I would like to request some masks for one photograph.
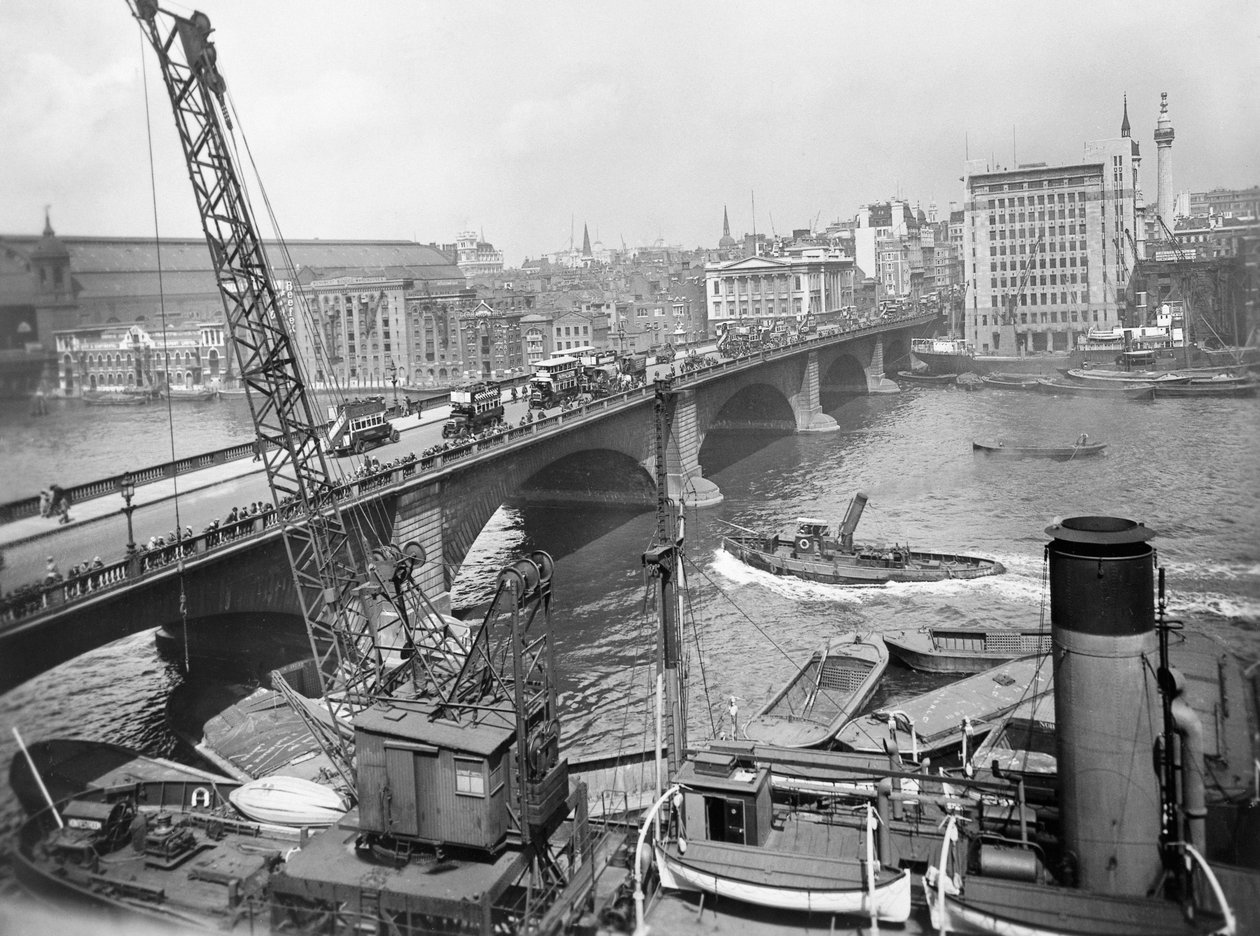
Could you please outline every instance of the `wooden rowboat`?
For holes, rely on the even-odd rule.
[[[831,642],[815,652],[788,684],[754,715],[744,729],[744,736],[750,740],[795,748],[818,747],[828,742],[845,722],[855,714],[873,693],[888,663],[888,650],[880,636],[854,635],[853,639]]]
[[[973,440],[973,451],[991,455],[1019,458],[1046,458],[1062,461],[1070,461],[1080,457],[1101,454],[1107,447],[1107,443],[1078,442],[1067,445],[1050,446],[1014,444],[999,440]]]

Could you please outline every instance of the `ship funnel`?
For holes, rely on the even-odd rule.
[[[1162,720],[1155,670],[1159,662],[1154,610],[1154,549],[1146,542],[1155,534],[1134,521],[1110,517],[1072,517],[1045,529],[1052,540],[1048,545],[1058,767],[1063,844],[1076,863],[1077,885],[1091,892],[1120,895],[1145,895],[1163,871],[1159,849],[1161,811],[1160,786],[1153,753]]]
[[[868,500],[868,496],[864,492],[858,491],[853,498],[849,506],[839,532],[842,547],[846,552],[853,549],[853,536]]]

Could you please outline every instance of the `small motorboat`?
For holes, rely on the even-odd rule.
[[[229,793],[229,800],[241,813],[256,821],[285,826],[329,826],[347,812],[347,805],[340,795],[330,787],[297,777],[273,775],[246,783]]]
[[[976,673],[1010,659],[1034,653],[1047,653],[1050,648],[1050,635],[1048,629],[1038,628],[1014,629],[1007,628],[955,627],[924,627],[917,631],[899,631],[883,634],[884,641],[891,655],[910,667],[923,672],[965,674]]]
[[[833,538],[828,521],[815,518],[799,518],[795,526],[771,536],[752,534],[722,536],[722,548],[746,564],[776,575],[788,575],[821,583],[878,585],[892,582],[917,582],[975,578],[1004,572],[1005,568],[997,560],[964,555],[913,550],[906,546],[854,545],[853,536],[868,499],[866,494],[858,492],[851,501],[837,538]]]
[[[1069,445],[1045,446],[1008,443],[1003,440],[973,440],[973,451],[985,454],[1018,458],[1045,458],[1061,461],[1070,461],[1080,457],[1102,454],[1107,447],[1107,443],[1089,442],[1087,436],[1082,435],[1077,441]]]
[[[785,687],[757,712],[743,729],[744,736],[750,740],[792,748],[818,747],[827,743],[845,722],[864,705],[874,691],[888,663],[888,650],[880,636],[854,634],[851,640],[830,641],[814,654]]]

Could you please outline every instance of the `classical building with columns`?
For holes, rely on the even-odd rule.
[[[754,256],[726,262],[705,264],[705,291],[709,333],[713,334],[718,323],[742,320],[746,323],[768,326],[785,319],[799,323],[811,312],[820,323],[840,318],[847,307],[854,306],[855,266],[853,259],[828,248],[814,247],[791,252],[783,257]]]

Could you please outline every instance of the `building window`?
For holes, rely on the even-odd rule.
[[[454,761],[456,782],[455,791],[457,795],[480,797],[485,797],[485,783],[481,761],[455,757]]]

